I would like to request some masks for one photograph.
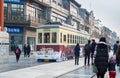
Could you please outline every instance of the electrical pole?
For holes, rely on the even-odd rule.
[[[0,31],[4,31],[4,0],[0,0]]]

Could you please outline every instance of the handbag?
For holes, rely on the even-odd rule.
[[[93,69],[93,73],[98,73],[98,70],[96,66],[94,64],[92,67]]]

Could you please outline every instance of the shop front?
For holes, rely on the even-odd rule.
[[[9,34],[10,50],[10,52],[13,52],[17,46],[22,50],[23,50],[23,27],[13,26],[6,26],[5,29]]]

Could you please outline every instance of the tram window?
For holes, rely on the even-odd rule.
[[[38,43],[42,43],[42,33],[38,33]]]
[[[70,43],[72,43],[72,35],[70,33]]]
[[[57,37],[56,32],[53,32],[52,35],[52,43],[56,43],[57,41]]]
[[[66,35],[64,35],[64,41],[66,41]]]
[[[62,44],[62,32],[60,35],[60,41]]]
[[[68,44],[69,42],[70,39],[69,34],[68,35]]]
[[[75,39],[73,34],[73,44],[75,40]]]
[[[50,33],[44,33],[44,43],[50,43]]]

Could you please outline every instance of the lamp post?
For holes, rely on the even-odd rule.
[[[0,0],[0,31],[4,31],[4,0]]]

